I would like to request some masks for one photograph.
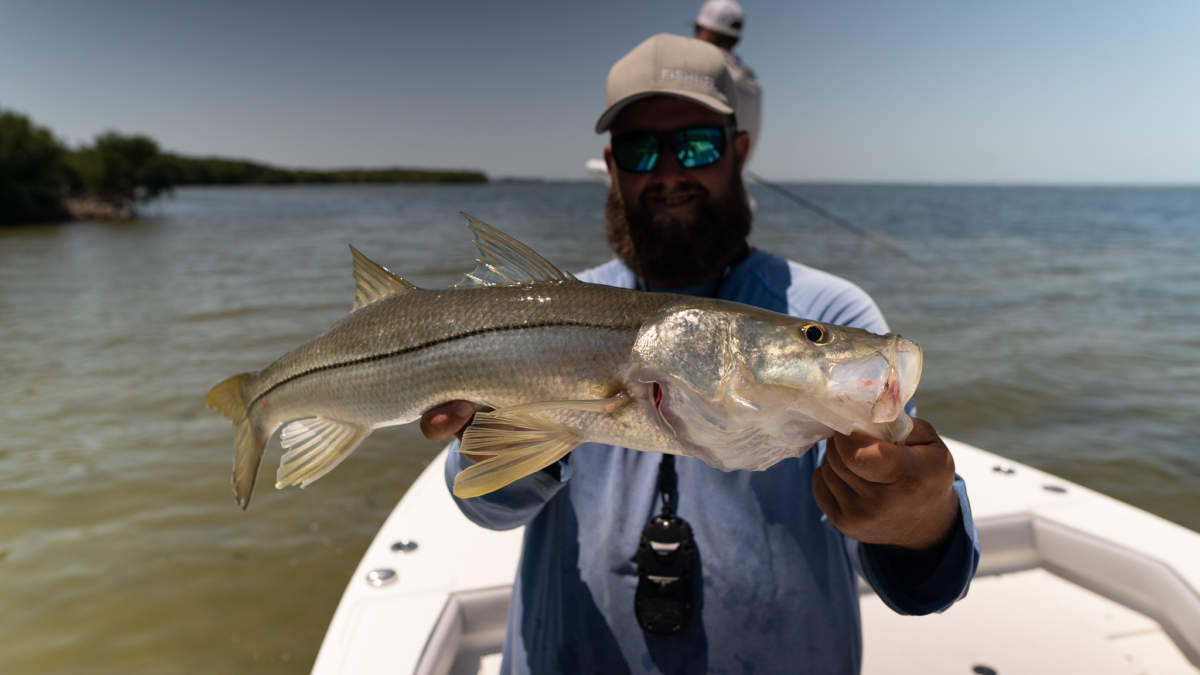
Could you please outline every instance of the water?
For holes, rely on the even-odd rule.
[[[0,673],[307,672],[340,594],[374,531],[438,448],[409,427],[378,432],[336,470],[306,490],[276,491],[263,479],[248,512],[237,510],[228,487],[233,429],[201,402],[208,389],[229,374],[257,368],[324,329],[348,310],[353,296],[347,242],[425,287],[447,285],[468,268],[474,252],[457,211],[466,210],[525,240],[566,269],[579,269],[608,259],[601,228],[603,189],[597,184],[516,184],[427,186],[188,189],[152,207],[145,222],[118,225],[90,223],[0,230],[0,577]],[[876,233],[886,246],[830,226],[774,193],[757,188],[756,245],[852,278],[874,296],[895,329],[921,342],[927,356],[919,410],[943,433],[1060,475],[1200,530],[1200,319],[1200,189],[968,188],[793,185],[787,188]],[[280,449],[273,442],[262,473],[273,476]]]

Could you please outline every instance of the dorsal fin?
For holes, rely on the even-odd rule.
[[[575,281],[575,276],[561,271],[546,259],[516,239],[465,213],[460,212],[468,221],[468,226],[475,235],[474,242],[480,253],[476,266],[458,286],[491,285],[503,285]]]
[[[354,247],[350,246],[353,258],[354,276],[356,287],[355,299],[352,311],[389,296],[401,293],[405,293],[416,289],[414,285],[394,274],[382,266],[372,261]]]

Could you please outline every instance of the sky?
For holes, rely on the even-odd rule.
[[[592,130],[604,106],[604,80],[610,65],[643,39],[657,32],[689,34],[700,0],[360,2],[231,2],[0,0],[0,108],[25,114],[74,146],[106,130],[146,134],[168,150],[187,154],[246,158],[288,167],[403,166],[482,169],[490,176],[583,179],[585,159],[600,156],[606,139]],[[757,74],[764,92],[762,137],[749,168],[772,180],[1029,184],[1200,184],[1200,0],[937,0],[901,2],[890,0],[745,0],[746,28],[736,51]]]

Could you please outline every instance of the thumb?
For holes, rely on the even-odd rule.
[[[429,440],[440,441],[455,435],[461,436],[462,431],[470,422],[476,411],[475,405],[468,401],[456,400],[433,407],[423,414],[420,421],[420,428],[422,432]]]

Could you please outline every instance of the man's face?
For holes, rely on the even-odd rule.
[[[670,150],[661,153],[653,172],[635,173],[619,170],[608,146],[604,155],[613,180],[606,208],[608,238],[616,254],[640,277],[657,287],[677,288],[719,279],[725,269],[745,255],[750,216],[740,171],[749,143],[745,133],[727,139],[721,159],[707,167],[688,169],[682,166]],[[692,127],[724,127],[729,118],[683,98],[656,95],[630,104],[615,119],[610,130],[615,135],[637,131],[665,132]]]

